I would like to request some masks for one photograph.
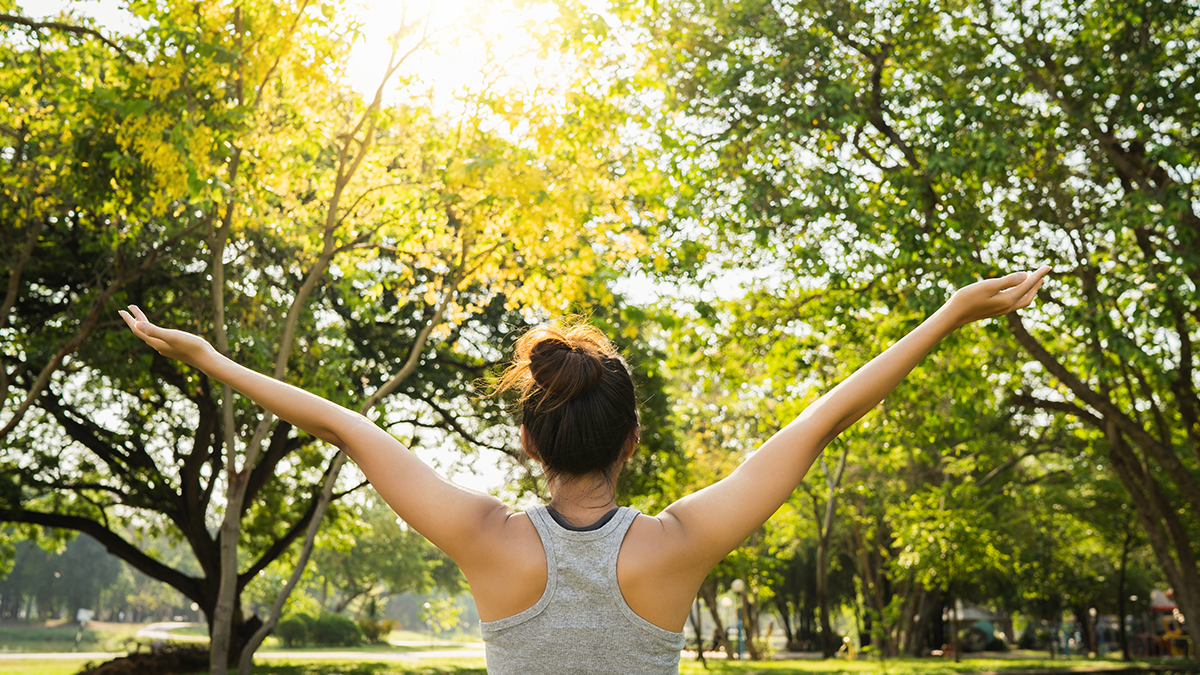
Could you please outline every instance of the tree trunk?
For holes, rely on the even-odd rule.
[[[1105,427],[1108,436],[1110,461],[1114,471],[1129,492],[1135,507],[1134,511],[1167,580],[1176,593],[1176,602],[1185,616],[1200,616],[1200,576],[1187,534],[1152,471],[1140,461],[1112,420],[1106,420]]]
[[[689,614],[689,619],[692,624],[693,630],[695,634],[697,643],[697,660],[701,662],[707,670],[707,664],[704,655],[704,637],[701,604],[702,598],[698,595]]]
[[[1130,552],[1133,535],[1132,529],[1127,521],[1120,565],[1117,595],[1119,637],[1122,653],[1122,660],[1128,662],[1132,660],[1127,633],[1126,618],[1126,583],[1127,561]]]
[[[822,652],[825,658],[830,658],[837,652],[839,647],[833,637],[833,631],[831,626],[828,590],[828,574],[827,569],[828,549],[827,538],[823,536],[819,538],[817,550],[817,587],[816,594],[820,627]]]
[[[743,623],[744,645],[751,660],[761,660],[762,654],[756,641],[759,634],[759,608],[751,603],[749,599],[749,587],[741,594]]]
[[[709,609],[710,615],[715,623],[715,632],[714,634],[718,636],[718,640],[728,656],[733,657],[733,646],[729,643],[727,627],[723,624],[720,614],[719,604],[716,598],[716,589],[714,584],[711,579],[706,579],[700,588],[700,593]]]
[[[1076,621],[1080,626],[1081,639],[1082,643],[1081,648],[1081,652],[1086,655],[1096,652],[1095,627],[1095,619],[1091,615],[1087,606],[1083,604],[1079,604],[1073,609],[1076,616]]]
[[[942,606],[942,598],[941,593],[937,588],[929,589],[922,587],[914,626],[905,643],[904,653],[914,657],[923,656],[928,645],[928,636],[932,628],[936,631],[936,626],[940,623]]]
[[[961,648],[959,641],[957,599],[951,590],[949,594],[950,599],[951,617],[951,628],[952,636],[951,643],[954,654],[954,659],[956,663],[961,662]]]
[[[835,474],[828,474],[827,485],[828,489],[823,517],[816,505],[815,496],[813,499],[817,517],[818,539],[816,562],[816,596],[820,620],[822,651],[826,659],[832,657],[842,647],[835,638],[831,625],[830,616],[828,580],[828,563],[831,534],[836,512],[836,490],[843,476],[849,448],[842,451]]]
[[[774,598],[775,605],[780,617],[781,622],[785,635],[785,639],[787,643],[791,643],[795,642],[795,632],[793,631],[791,619],[791,609],[790,605],[782,595],[776,595]]]

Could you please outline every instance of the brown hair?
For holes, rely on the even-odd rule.
[[[610,469],[630,442],[636,442],[639,424],[633,383],[627,365],[609,340],[596,327],[577,321],[563,325],[543,325],[529,331],[516,342],[513,362],[496,382],[495,393],[515,392],[519,394],[520,419],[549,475],[562,474],[576,477]]]

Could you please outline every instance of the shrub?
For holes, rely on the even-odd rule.
[[[374,644],[386,639],[396,625],[394,620],[385,618],[381,619],[369,618],[364,618],[359,623],[364,639],[369,643]]]
[[[327,646],[356,646],[362,642],[362,633],[357,624],[347,617],[336,614],[326,614],[316,619],[312,632],[312,638],[318,645]]]
[[[281,620],[277,625],[274,632],[283,642],[288,647],[304,646],[308,641],[309,637],[309,630],[307,624],[300,616],[287,617]]]

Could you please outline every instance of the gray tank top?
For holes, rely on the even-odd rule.
[[[540,537],[547,556],[547,582],[545,592],[535,605],[513,616],[481,624],[489,675],[601,675],[677,675],[684,634],[660,628],[635,614],[621,595],[616,576],[617,558],[623,539],[638,512],[622,506],[614,517],[595,531],[572,531],[559,526],[543,506],[527,511]]]

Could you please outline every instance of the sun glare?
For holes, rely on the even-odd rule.
[[[535,34],[537,27],[554,16],[555,10],[547,4],[517,7],[507,0],[414,0],[403,2],[371,0],[349,10],[360,20],[362,35],[352,50],[347,72],[352,87],[367,96],[374,93],[385,70],[391,51],[389,39],[403,24],[420,17],[428,22],[400,41],[400,52],[405,52],[417,42],[423,30],[429,37],[426,45],[412,53],[385,90],[388,102],[431,95],[436,108],[454,108],[463,95],[489,90],[495,93],[529,92],[552,84],[562,67],[541,54]]]
[[[528,4],[520,8],[511,0],[349,0],[344,7],[359,22],[361,34],[352,49],[346,72],[351,87],[367,96],[373,95],[386,68],[390,52],[389,38],[406,21],[428,17],[427,29],[432,33],[427,44],[411,55],[384,89],[387,103],[416,98],[431,98],[435,107],[446,111],[460,107],[463,95],[488,90],[497,93],[529,93],[536,89],[551,90],[566,68],[540,52],[536,30],[556,15],[556,9],[548,3]],[[140,30],[140,22],[125,10],[122,0],[38,0],[26,6],[31,17],[49,19],[66,10],[95,19],[103,31],[128,34]],[[414,36],[407,37],[401,45],[404,52],[415,43]]]

